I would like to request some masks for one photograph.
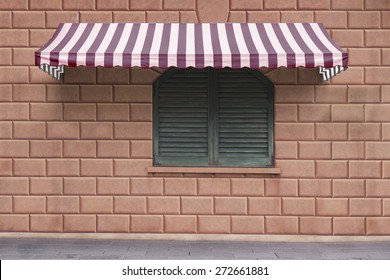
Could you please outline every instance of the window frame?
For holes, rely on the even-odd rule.
[[[159,134],[158,125],[159,121],[158,117],[159,99],[158,101],[159,86],[177,73],[188,68],[181,68],[171,67],[161,75],[153,84],[153,119],[153,166],[162,167],[198,167],[221,168],[245,168],[249,167],[262,168],[271,168],[275,167],[274,147],[274,87],[273,83],[258,70],[247,68],[238,69],[250,74],[260,81],[267,89],[268,97],[268,113],[267,117],[268,125],[268,157],[251,161],[249,157],[242,161],[240,157],[231,164],[223,165],[219,160],[219,151],[218,146],[219,140],[218,117],[218,84],[217,71],[223,69],[216,69],[211,67],[207,67],[209,76],[208,83],[208,146],[208,161],[206,166],[202,161],[205,159],[197,161],[193,159],[179,158],[169,158],[169,160],[165,160],[159,157]]]

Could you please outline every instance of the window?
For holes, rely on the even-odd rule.
[[[274,163],[273,118],[273,84],[258,71],[245,68],[236,70],[228,68],[221,69],[207,68],[201,69],[189,68],[183,69],[171,68],[162,75],[154,84],[153,111],[153,132],[154,166],[198,166],[221,167],[272,167]]]

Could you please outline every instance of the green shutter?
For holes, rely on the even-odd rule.
[[[218,149],[218,166],[240,166],[244,167],[267,166],[272,165],[273,147],[269,142],[273,142],[272,136],[273,132],[273,100],[272,87],[264,80],[259,78],[254,71],[246,70],[223,69],[218,72],[218,89],[217,91],[218,115],[217,119],[218,123]]]
[[[155,85],[154,105],[154,161],[155,165],[173,166],[208,166],[208,113],[209,109],[208,98],[208,74],[207,69],[199,70],[190,68],[183,70],[171,69],[167,75],[160,78]]]

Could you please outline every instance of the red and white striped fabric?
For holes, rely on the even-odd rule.
[[[254,68],[267,67],[271,68],[286,67],[293,68],[298,67],[334,69],[335,65],[340,69],[348,68],[348,54],[335,44],[329,36],[322,24],[318,23],[209,23],[205,24],[173,23],[62,23],[57,29],[51,40],[35,53],[36,65],[44,69],[59,69],[63,66],[113,67],[118,66],[128,68],[136,66],[145,68],[154,67],[166,68],[172,66],[181,68],[192,67],[201,68],[210,66],[216,68],[230,67],[235,68],[249,67]]]

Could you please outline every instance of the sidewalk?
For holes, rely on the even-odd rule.
[[[11,238],[0,238],[0,260],[30,259],[147,259],[269,259],[273,260],[278,259],[384,259],[390,259],[390,242],[351,242],[329,243],[301,243],[279,242],[246,242],[224,241],[182,241],[128,240],[96,240],[74,239],[40,239],[25,238],[21,239]]]

